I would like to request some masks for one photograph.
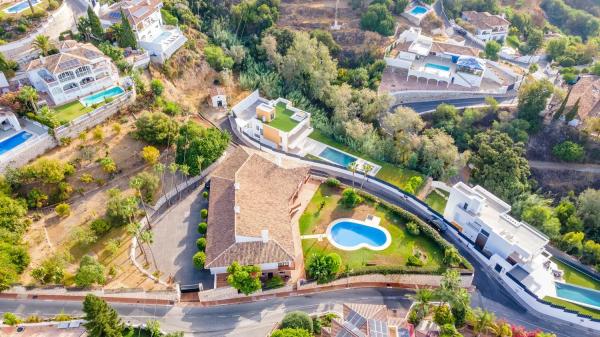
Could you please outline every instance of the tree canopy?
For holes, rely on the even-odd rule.
[[[124,325],[117,312],[102,299],[92,294],[87,294],[83,302],[83,309],[85,322],[84,324],[90,337],[122,337],[122,333]]]
[[[227,147],[231,136],[226,132],[221,131],[215,128],[205,128],[194,122],[191,121],[181,126],[177,140],[176,164],[185,164],[189,169],[189,174],[193,176],[200,174],[201,170],[216,161],[223,153]]]
[[[261,289],[261,283],[259,278],[261,273],[261,270],[259,266],[250,265],[248,266],[243,266],[238,263],[234,261],[227,269],[228,276],[227,281],[229,285],[246,295],[248,295]]]

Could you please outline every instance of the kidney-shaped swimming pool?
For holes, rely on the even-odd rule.
[[[336,220],[329,225],[327,232],[329,241],[337,248],[344,250],[356,250],[362,248],[367,248],[373,250],[382,250],[388,247],[391,242],[391,237],[387,229],[380,226],[372,225],[357,220],[344,218]]]

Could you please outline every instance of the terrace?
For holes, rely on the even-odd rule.
[[[300,121],[294,118],[295,112],[287,108],[285,103],[280,102],[275,105],[275,118],[268,122],[264,123],[283,132],[290,132],[298,125]]]

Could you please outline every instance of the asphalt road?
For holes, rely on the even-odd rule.
[[[433,101],[423,102],[408,103],[400,104],[401,105],[409,107],[413,109],[418,113],[423,113],[430,112],[436,109],[437,106],[444,103],[451,104],[455,106],[460,109],[464,108],[481,106],[485,106],[485,98],[470,98],[466,99],[453,99]],[[500,96],[498,97],[494,97],[498,102],[499,104],[504,106],[516,104],[516,99],[513,97],[508,97]],[[392,110],[397,106],[395,106],[390,110]]]
[[[115,304],[112,305],[119,313],[124,321],[133,324],[140,324],[152,319],[158,320],[165,331],[183,331],[189,336],[228,336],[263,337],[279,322],[287,312],[299,310],[311,313],[331,311],[341,311],[341,303],[359,303],[384,304],[391,308],[406,310],[410,307],[411,302],[406,296],[410,292],[403,290],[382,288],[384,289],[356,289],[335,291],[312,296],[305,296],[282,298],[276,298],[252,303],[204,308],[190,306],[186,307],[146,306]],[[62,311],[74,315],[82,315],[81,304],[77,302],[25,301],[0,300],[0,313],[8,311],[24,316],[35,314],[42,316],[52,316]]]

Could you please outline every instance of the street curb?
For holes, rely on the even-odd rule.
[[[5,293],[0,293],[0,299],[11,300],[27,300],[50,301],[68,301],[83,302],[86,296],[80,295],[59,295],[37,294],[27,294]],[[171,306],[175,305],[175,301],[170,300],[158,299],[134,298],[127,298],[104,296],[98,296],[109,303],[132,304],[157,305]]]

